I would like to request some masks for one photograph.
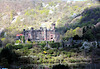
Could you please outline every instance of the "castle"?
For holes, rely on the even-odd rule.
[[[34,28],[29,29],[31,30],[27,30],[23,29],[23,34],[18,34],[16,35],[18,40],[20,37],[20,36],[24,36],[25,37],[25,41],[57,41],[55,42],[59,41],[60,35],[59,33],[55,31],[55,24],[52,24],[52,28],[50,29],[48,29],[45,27],[46,28],[40,27],[40,29],[36,30],[34,30]]]

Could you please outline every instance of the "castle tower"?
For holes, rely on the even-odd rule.
[[[55,30],[55,23],[52,23],[52,30]]]
[[[34,32],[34,28],[32,27],[30,31],[30,39],[32,39],[33,41],[34,36],[33,38]]]
[[[44,31],[44,39],[46,42],[47,38],[47,28],[45,26]]]
[[[25,29],[23,29],[23,34],[22,39],[22,43],[25,43],[25,38],[26,40],[25,33]]]
[[[25,37],[25,29],[23,29],[23,34]]]
[[[55,42],[55,23],[52,23],[52,27],[53,33],[53,39]]]

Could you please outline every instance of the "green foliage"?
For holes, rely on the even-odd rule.
[[[48,50],[50,49],[48,47],[44,47],[45,51]]]
[[[33,14],[34,12],[34,10],[32,8],[31,10],[27,10],[25,13],[25,15],[29,15],[28,16]]]
[[[82,37],[83,33],[81,28],[79,27],[75,28],[74,30],[72,29],[68,30],[65,34],[65,37],[70,38],[70,37],[74,37],[75,35],[79,35],[77,36]]]
[[[22,51],[23,49],[23,54],[27,56],[29,53],[30,53],[28,48],[27,47],[23,47]]]
[[[0,62],[1,60],[1,59],[5,58],[9,64],[18,60],[19,54],[18,56],[15,52],[8,48],[3,48],[0,54]]]
[[[71,59],[68,61],[72,63],[79,62],[80,62],[80,60],[72,59]]]
[[[25,43],[25,36],[22,36],[23,40],[23,43]]]
[[[19,40],[16,40],[16,43],[19,43]]]
[[[55,42],[54,44],[54,42],[50,42],[49,45],[53,48],[59,48],[60,47],[60,43],[59,42]]]
[[[2,47],[2,41],[0,39],[0,47]]]
[[[49,10],[45,9],[41,10],[40,11],[41,14],[44,14],[48,15],[49,14]]]
[[[11,43],[7,43],[9,44],[6,44],[6,47],[10,49],[12,49],[13,48]]]
[[[88,30],[84,33],[83,38],[89,40],[87,41],[91,41],[95,39],[94,35],[92,34],[92,30],[90,29]]]
[[[55,51],[51,49],[49,50],[48,51],[49,54],[53,54],[54,52]]]
[[[15,45],[14,44],[13,49],[22,49],[23,47],[23,45],[21,44],[17,45]]]
[[[93,7],[95,8],[90,7],[90,8],[85,9],[82,14],[83,18],[81,19],[80,23],[82,26],[80,27],[84,26],[82,25],[83,23],[86,27],[86,24],[91,25],[91,24],[95,24],[99,22],[100,12],[100,7]],[[95,13],[95,14],[92,13],[96,12]]]
[[[28,47],[26,48],[31,49],[33,45],[31,44],[25,44],[24,47]]]
[[[2,38],[1,41],[4,41],[5,39],[6,38]]]
[[[51,6],[55,6],[56,4],[53,2],[49,2],[50,7]]]
[[[13,11],[11,11],[10,16],[10,20],[13,20]]]
[[[69,54],[68,52],[67,57],[69,57],[70,59],[71,55],[70,52]]]
[[[43,47],[44,48],[46,44],[46,42],[44,41],[42,41],[38,44],[42,46],[40,47]]]
[[[12,38],[8,38],[10,37],[6,38],[2,41],[2,45],[5,46],[7,46],[5,45],[9,43],[14,44],[14,39]]]
[[[58,57],[60,55],[60,51],[58,51],[57,54]]]
[[[1,66],[8,68],[9,66],[8,60],[5,58],[1,58],[0,65]]]

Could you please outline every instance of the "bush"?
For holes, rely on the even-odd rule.
[[[47,47],[43,48],[46,50],[49,50],[49,48]]]
[[[38,44],[42,46],[40,47],[43,47],[44,48],[46,44],[46,43],[47,42],[43,41],[40,43]]]
[[[56,42],[57,43],[52,42],[48,44],[53,48],[59,48],[60,47],[60,43]]]
[[[28,55],[30,53],[27,47],[24,47],[23,49],[23,53],[24,55]]]
[[[14,44],[13,49],[22,49],[23,47],[23,45],[21,44],[19,45],[15,45]]]
[[[74,63],[77,61],[74,59],[70,59],[69,62]]]
[[[5,45],[9,43],[14,44],[14,39],[12,38],[5,38],[2,42],[3,46],[7,46]]]
[[[60,51],[58,51],[57,54],[58,57],[60,55]]]
[[[80,60],[72,59],[71,59],[68,61],[72,63],[79,62],[80,62]]]
[[[71,55],[70,52],[69,54],[68,52],[67,57],[69,57],[70,59]]]
[[[6,47],[10,49],[12,49],[13,48],[11,43],[7,43],[9,44],[6,44]]]
[[[67,66],[63,65],[59,64],[60,65],[54,65],[52,69],[71,69]]]
[[[0,62],[1,60],[1,59],[5,58],[9,64],[13,62],[18,61],[18,59],[19,55],[15,53],[15,52],[8,48],[3,48],[0,54]]]
[[[0,65],[4,67],[7,67],[8,69],[9,65],[8,60],[6,58],[2,58],[1,61]]]
[[[53,54],[54,51],[52,50],[48,50],[49,55],[50,54]]]
[[[19,40],[16,40],[16,43],[19,43]]]
[[[33,45],[31,44],[25,44],[25,48],[26,47],[29,49],[31,49]]]

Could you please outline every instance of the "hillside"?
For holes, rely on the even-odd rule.
[[[21,0],[23,1],[23,3],[17,2],[10,2],[7,4],[9,7],[8,9],[4,9],[5,12],[0,13],[0,27],[1,29],[4,25],[5,30],[7,33],[7,34],[11,36],[11,35],[15,36],[15,34],[20,33],[21,33],[22,29],[27,28],[25,29],[32,27],[36,28],[34,29],[39,29],[39,27],[43,26],[41,27],[47,26],[45,27],[50,28],[51,23],[56,23],[56,25],[57,31],[62,32],[64,33],[67,30],[71,28],[81,27],[86,25],[88,24],[92,24],[91,22],[92,20],[93,24],[95,24],[100,21],[100,17],[99,12],[100,12],[99,5],[100,7],[99,3],[95,2],[96,3],[89,1],[68,1],[63,2],[59,1],[51,2],[46,2],[42,3],[42,2],[37,3],[39,2],[32,3],[34,2],[29,2],[26,6],[27,1],[25,0],[26,1]],[[6,4],[8,2],[4,2],[1,4],[0,5],[2,5],[4,3]],[[98,6],[98,8],[96,9],[93,9],[93,7],[97,8],[96,7]],[[19,10],[20,10],[20,9],[23,11],[16,11],[16,9]],[[10,5],[14,5],[14,8],[13,6],[11,7]],[[31,7],[34,5],[36,7]],[[92,9],[93,10],[95,11],[93,13]],[[87,20],[86,22],[85,20],[86,18]],[[22,10],[22,9],[24,8],[24,10]],[[85,23],[83,22],[85,21]],[[16,3],[18,4],[15,4]],[[30,7],[32,8],[29,8]],[[86,9],[87,8],[89,9]],[[13,10],[10,10],[11,9]]]

